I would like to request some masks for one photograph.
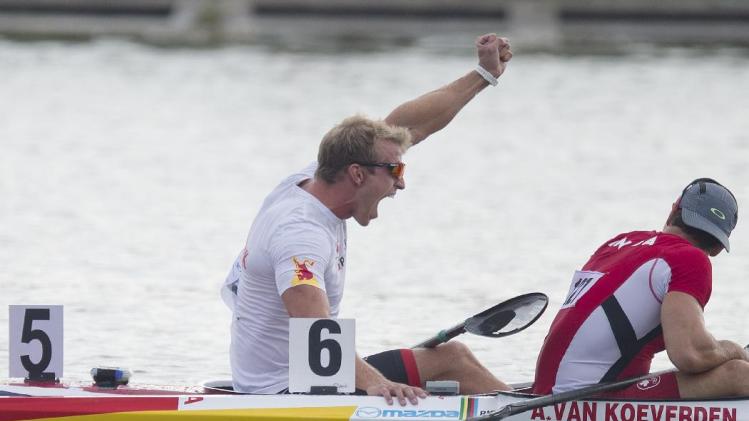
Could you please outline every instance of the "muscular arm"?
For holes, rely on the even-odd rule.
[[[290,317],[307,318],[329,318],[330,314],[329,303],[323,290],[314,286],[308,285],[300,285],[286,289],[281,297]]]
[[[747,359],[747,352],[739,345],[730,341],[718,341],[708,332],[705,326],[702,309],[696,299],[690,295],[682,292],[674,291],[668,293],[664,299],[661,310],[661,319],[666,349],[668,355],[673,364],[681,371],[687,373],[698,373],[706,371],[733,359]]]
[[[366,391],[371,395],[383,395],[389,404],[393,404],[393,396],[398,398],[401,405],[405,405],[407,397],[413,404],[417,403],[416,396],[425,397],[425,393],[420,389],[389,381],[380,372],[360,358],[357,352],[355,364],[355,377],[356,387]],[[325,292],[319,288],[308,285],[299,285],[287,289],[281,296],[288,313],[290,317],[323,318],[330,318],[329,303]]]
[[[416,144],[433,133],[445,127],[471,99],[489,84],[475,71],[471,72],[449,84],[396,107],[385,120],[388,124],[405,127],[409,129],[413,137],[412,142]],[[506,39],[500,38],[493,34],[488,34],[478,38],[476,43],[479,59],[479,65],[497,77],[503,73],[507,63],[512,57],[509,44]]]

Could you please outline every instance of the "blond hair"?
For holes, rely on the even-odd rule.
[[[352,163],[375,163],[377,159],[375,152],[376,140],[389,141],[399,146],[403,153],[411,144],[411,134],[406,128],[389,125],[381,120],[372,120],[360,115],[356,115],[345,119],[326,133],[320,144],[318,154],[318,166],[315,176],[329,183],[334,183],[340,171]]]

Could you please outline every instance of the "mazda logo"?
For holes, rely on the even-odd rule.
[[[356,416],[360,418],[376,418],[380,416],[382,411],[378,408],[374,407],[359,407],[356,412]]]

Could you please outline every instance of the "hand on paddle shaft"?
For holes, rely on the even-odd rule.
[[[507,300],[479,313],[452,327],[441,331],[433,337],[414,346],[414,348],[432,348],[453,338],[467,331],[476,335],[496,338],[511,335],[521,331],[535,322],[544,312],[548,304],[548,297],[542,293],[529,293]]]

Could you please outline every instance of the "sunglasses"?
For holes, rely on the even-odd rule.
[[[401,179],[405,171],[405,163],[401,162],[396,163],[358,163],[358,165],[369,167],[382,167],[387,169],[391,175],[397,179]]]

